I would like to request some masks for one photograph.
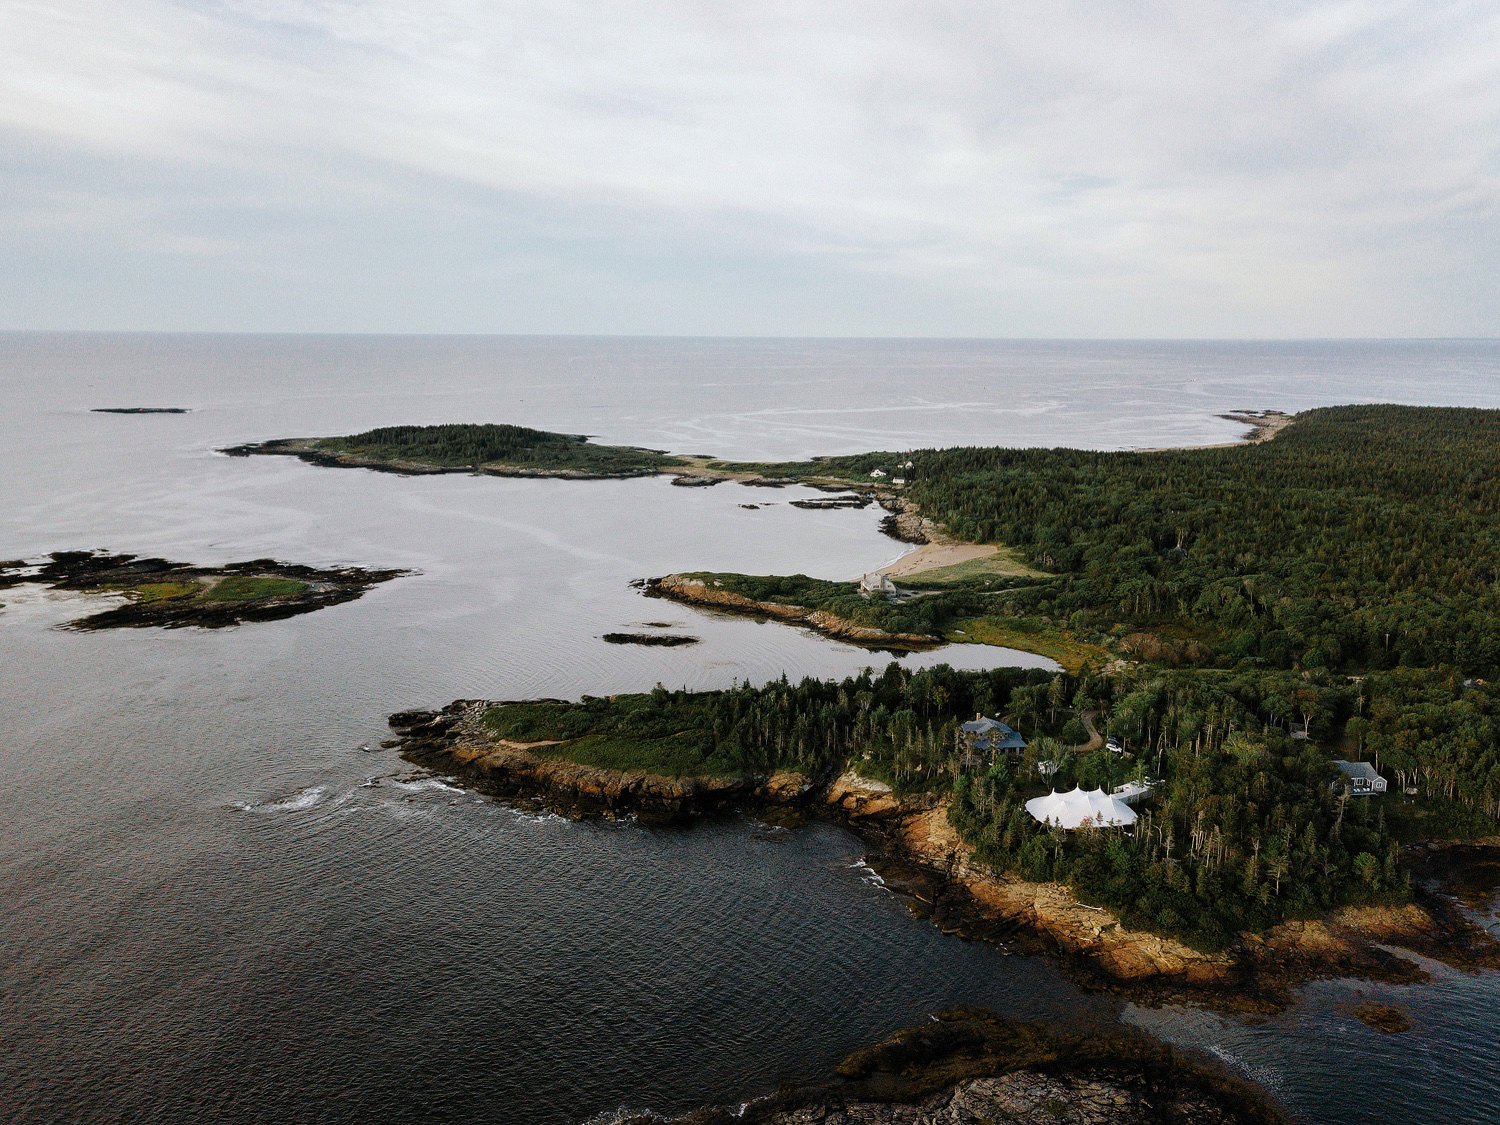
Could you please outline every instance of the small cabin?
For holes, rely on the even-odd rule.
[[[1335,787],[1344,785],[1352,796],[1362,797],[1382,794],[1387,791],[1387,782],[1370,763],[1335,760],[1333,764],[1341,775],[1333,783]]]
[[[975,719],[961,725],[961,735],[965,744],[971,751],[993,755],[1002,752],[1012,756],[1018,756],[1025,750],[1027,743],[1021,735],[1008,725],[977,713]]]
[[[860,583],[860,593],[867,597],[882,596],[892,600],[899,598],[902,592],[890,578],[889,576],[879,572],[870,572],[863,576]]]
[[[874,469],[869,474],[870,479],[881,479],[886,477],[887,473],[883,470],[879,469]]]

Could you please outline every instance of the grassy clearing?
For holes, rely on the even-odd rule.
[[[195,582],[166,581],[146,583],[122,588],[121,592],[138,601],[151,603],[198,596],[203,590],[203,586]]]
[[[898,583],[907,585],[928,584],[946,585],[993,578],[1045,578],[1051,576],[1028,565],[1016,551],[1007,547],[997,547],[994,554],[950,565],[923,570],[895,579]]]
[[[1031,618],[1010,618],[988,616],[963,619],[948,632],[948,640],[992,645],[1030,652],[1055,660],[1070,673],[1077,674],[1086,664],[1099,668],[1113,657],[1104,647],[1077,638],[1072,632]]]
[[[203,595],[204,600],[210,602],[242,602],[266,600],[300,595],[308,589],[308,584],[299,580],[272,576],[231,576],[222,579],[209,588]]]
[[[499,737],[516,742],[531,743],[557,740],[559,745],[533,747],[538,756],[566,759],[586,766],[624,771],[638,771],[677,777],[735,774],[739,772],[714,752],[708,703],[694,694],[681,694],[669,700],[664,692],[585,700],[576,704],[547,701],[495,704],[484,713],[483,724]]]

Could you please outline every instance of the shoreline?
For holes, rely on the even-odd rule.
[[[872,650],[903,653],[934,650],[949,643],[945,638],[932,634],[894,633],[856,623],[823,610],[812,610],[796,605],[756,600],[730,591],[713,588],[701,580],[677,574],[645,580],[643,589],[646,596],[662,598],[697,608],[768,619],[805,627],[826,637]]]
[[[385,744],[416,764],[456,775],[462,784],[500,800],[580,819],[637,819],[643,824],[675,826],[742,812],[789,825],[821,817],[856,833],[868,849],[865,859],[908,904],[910,910],[949,934],[997,943],[1016,953],[1047,955],[1078,984],[1149,1006],[1179,1002],[1219,1011],[1268,1014],[1284,1010],[1294,999],[1295,989],[1316,979],[1349,978],[1408,984],[1430,979],[1419,963],[1401,951],[1461,968],[1500,968],[1500,943],[1466,919],[1459,908],[1439,895],[1420,889],[1412,902],[1396,906],[1345,907],[1316,918],[1285,921],[1262,934],[1243,934],[1223,952],[1203,952],[1165,935],[1126,928],[1112,911],[1082,902],[1063,884],[1026,882],[988,871],[947,821],[947,802],[930,796],[902,797],[886,785],[847,770],[835,777],[815,778],[786,771],[758,777],[673,777],[589,766],[533,752],[559,743],[513,743],[488,734],[478,721],[488,701],[458,700],[439,711],[402,712],[389,717],[395,736]]]
[[[1234,448],[1250,444],[1261,444],[1273,440],[1297,418],[1297,413],[1268,409],[1255,410],[1234,410],[1215,415],[1215,417],[1251,427],[1244,433],[1234,440],[1182,446],[1159,446],[1135,448],[1128,451],[1135,453],[1165,453],[1177,451]]]

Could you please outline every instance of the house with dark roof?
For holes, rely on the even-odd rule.
[[[1387,782],[1370,763],[1335,760],[1333,764],[1342,776],[1334,780],[1334,786],[1342,785],[1346,787],[1352,796],[1368,796],[1381,794],[1387,792]]]
[[[1002,752],[1015,757],[1025,750],[1027,743],[1021,735],[1008,725],[977,713],[975,719],[961,725],[961,735],[968,749],[973,752],[994,755]]]

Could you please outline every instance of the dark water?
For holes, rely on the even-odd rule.
[[[787,833],[737,819],[674,833],[530,817],[461,791],[376,749],[388,711],[468,696],[519,697],[851,673],[870,655],[782,626],[711,617],[637,596],[629,579],[694,567],[851,577],[901,551],[876,531],[877,512],[794,510],[790,492],[673,489],[662,481],[570,482],[396,477],[213,454],[229,442],[404,422],[502,419],[688,451],[763,458],[938,443],[1151,445],[1233,438],[1223,409],[1379,400],[1500,405],[1500,347],[1490,343],[1214,345],[50,336],[0,335],[0,559],[92,545],[210,563],[272,554],[300,562],[412,567],[418,574],[316,615],[222,631],[66,633],[52,627],[77,612],[71,598],[23,587],[0,598],[0,1119],[328,1120],[380,1115],[572,1122],[629,1105],[668,1108],[748,1096],[824,1068],[846,1050],[946,1006],[981,1003],[1013,1014],[1086,1021],[1116,1009],[1066,983],[1046,962],[942,937],[876,884],[852,835],[821,825]],[[1260,1024],[1172,1009],[1125,1016],[1224,1056],[1316,1121],[1491,1121],[1500,1083],[1496,979],[1435,968],[1431,986],[1319,985],[1288,1015]],[[646,620],[671,621],[704,642],[681,650],[608,646],[598,635]],[[1418,1029],[1389,1039],[1349,1018],[1346,1009],[1366,994],[1409,1006]],[[189,415],[95,415],[91,406],[192,406]],[[940,657],[969,665],[1029,657],[961,648]]]

